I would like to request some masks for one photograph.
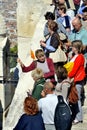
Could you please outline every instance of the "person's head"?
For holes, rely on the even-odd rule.
[[[60,16],[62,13],[66,13],[66,6],[63,4],[59,4],[58,9]]]
[[[43,69],[37,68],[33,70],[31,74],[33,78],[35,81],[38,80],[42,78],[44,74],[42,70]]]
[[[65,2],[65,0],[58,0],[59,2],[59,4],[64,4]]]
[[[39,110],[38,107],[38,103],[36,99],[30,96],[28,97],[26,97],[24,101],[24,110],[27,115],[33,115],[37,114]]]
[[[51,12],[46,12],[45,16],[44,14],[46,20],[55,20],[55,17],[53,13]]]
[[[38,49],[35,51],[35,55],[37,59],[41,62],[44,62],[45,60],[45,54],[43,50],[42,49]]]
[[[53,93],[54,89],[54,84],[53,86],[52,82],[48,81],[44,84],[43,92],[44,90],[45,95]]]
[[[54,21],[50,21],[48,24],[49,33],[51,30],[53,32],[57,32],[58,28],[58,24]]]
[[[78,30],[79,32],[82,26],[81,20],[77,17],[75,17],[72,21],[73,28],[78,32]]]
[[[59,66],[56,72],[57,78],[59,82],[60,82],[67,78],[68,74],[68,73],[65,67],[61,66]]]
[[[83,10],[83,16],[82,14],[84,22],[86,19],[87,21],[87,8],[86,6]]]
[[[82,41],[80,40],[74,40],[76,41],[72,41],[72,51],[76,54],[78,54],[82,52],[83,46]]]
[[[87,0],[83,0],[83,4],[86,5],[87,5]]]

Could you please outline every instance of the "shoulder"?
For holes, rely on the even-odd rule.
[[[46,58],[47,62],[53,62],[51,58]]]
[[[76,60],[80,60],[78,59],[84,60],[84,55],[83,54],[79,54],[76,58]]]
[[[20,118],[20,120],[25,122],[27,119],[28,117],[29,119],[29,115],[25,114],[23,114]]]
[[[63,86],[61,87],[67,86],[65,87],[70,87],[71,86],[71,82],[67,79],[63,81],[61,85]]]

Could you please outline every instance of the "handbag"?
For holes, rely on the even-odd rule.
[[[66,62],[67,60],[67,58],[65,52],[61,49],[60,45],[57,50],[55,52],[51,52],[49,57],[53,60],[53,63],[62,62]]]
[[[71,83],[71,85],[69,89],[68,96],[67,97],[69,102],[72,103],[76,103],[79,99],[78,95],[78,91],[77,91],[75,83]]]

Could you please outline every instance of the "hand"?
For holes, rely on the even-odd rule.
[[[17,59],[17,63],[18,63],[22,66],[24,66],[22,62],[18,57]]]
[[[44,47],[46,47],[46,43],[44,41],[40,41],[40,45]]]
[[[44,91],[42,89],[41,96],[43,97],[47,96],[46,95]]]

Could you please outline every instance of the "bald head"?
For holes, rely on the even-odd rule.
[[[72,24],[75,30],[78,31],[81,29],[82,25],[81,20],[77,17],[76,17],[72,20]]]
[[[45,94],[48,94],[53,93],[54,87],[54,85],[49,81],[48,81],[44,84],[44,88]]]
[[[81,20],[77,17],[75,17],[72,21],[72,23],[81,24]]]

